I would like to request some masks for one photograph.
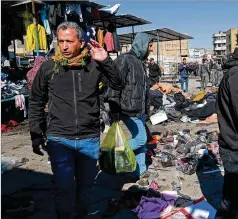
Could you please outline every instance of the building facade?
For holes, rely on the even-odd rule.
[[[196,62],[201,63],[203,58],[205,57],[210,58],[212,57],[214,53],[212,49],[202,48],[192,48],[190,49],[189,50],[189,61],[192,62]]]
[[[216,58],[222,57],[222,56],[227,54],[226,41],[227,40],[226,37],[226,32],[224,31],[219,31],[218,33],[214,33],[213,36],[213,46],[214,56],[218,57]]]
[[[189,47],[188,40],[181,40],[181,44],[179,40],[174,40],[172,41],[165,41],[159,42],[159,46],[158,44],[159,50],[159,59],[160,63],[171,62],[181,62],[181,57],[188,57],[189,55]],[[153,51],[150,55],[150,57],[156,58],[154,59],[157,60],[157,42],[154,42],[153,45]]]
[[[237,45],[238,47],[238,28],[232,28],[228,30],[226,34],[226,42],[227,54],[233,53],[236,47]]]

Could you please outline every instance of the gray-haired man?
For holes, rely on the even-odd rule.
[[[41,150],[44,146],[44,138],[47,137],[48,143],[46,148],[50,158],[56,189],[55,199],[58,218],[63,219],[69,219],[74,217],[75,193],[78,201],[77,209],[80,213],[85,212],[91,199],[89,187],[94,183],[95,177],[98,171],[96,165],[99,153],[99,148],[100,124],[99,117],[100,113],[99,106],[99,84],[101,77],[106,76],[114,89],[120,89],[121,81],[118,77],[112,61],[101,45],[92,40],[89,45],[91,53],[91,58],[88,54],[88,50],[84,46],[84,42],[81,38],[82,34],[82,30],[76,23],[70,22],[64,22],[57,28],[58,40],[58,46],[56,54],[49,60],[43,63],[37,74],[33,83],[29,106],[29,114],[30,128],[33,150],[35,154],[43,155]],[[44,108],[47,101],[49,106],[47,120],[44,119]],[[74,180],[75,178],[77,189],[76,193],[74,189]]]

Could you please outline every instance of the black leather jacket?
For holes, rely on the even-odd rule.
[[[123,116],[136,117],[141,118],[143,114],[149,115],[149,85],[147,81],[147,78],[144,63],[131,51],[128,53],[123,54],[116,59],[115,63],[122,77],[124,88],[120,91],[109,88],[108,94],[109,96],[109,102],[112,113],[119,113]]]

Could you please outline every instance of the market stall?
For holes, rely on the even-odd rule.
[[[181,60],[182,54],[182,49],[181,42],[182,40],[186,40],[193,39],[193,37],[175,31],[167,28],[163,28],[161,29],[154,29],[146,31],[142,31],[153,37],[154,42],[158,42],[156,44],[155,52],[156,50],[156,59],[157,63],[161,64],[160,56],[164,55],[163,54],[159,54],[160,49],[159,46],[159,42],[172,41],[179,41],[179,61]],[[133,32],[125,34],[120,34],[119,37],[122,46],[128,45],[132,43],[135,33]],[[167,60],[167,62],[165,63],[163,63],[163,68],[165,69],[165,73],[171,73],[172,68],[175,63],[177,64],[178,60]]]
[[[30,0],[18,1],[4,2],[2,6],[2,16],[3,14],[1,38],[2,46],[2,60],[10,60],[10,66],[2,68],[2,87],[1,85],[2,94],[1,98],[2,110],[3,121],[9,120],[14,113],[13,111],[9,114],[7,109],[10,105],[12,106],[16,103],[16,108],[19,108],[17,100],[22,98],[24,103],[24,118],[27,114],[27,110],[29,91],[27,85],[26,73],[29,72],[36,57],[40,56],[48,59],[53,52],[57,45],[56,33],[58,25],[64,21],[72,21],[77,23],[83,30],[83,35],[82,37],[85,42],[85,47],[91,38],[97,40],[105,49],[110,55],[117,54],[121,49],[121,45],[117,33],[117,28],[141,25],[150,23],[150,22],[132,15],[116,15],[120,5],[117,4],[112,7],[107,7],[93,2],[87,1],[68,2],[64,1],[58,2],[52,1]],[[21,53],[14,41],[19,40],[22,42]],[[13,44],[13,51],[9,52],[9,45]],[[8,74],[15,76],[17,75],[17,79],[8,75]],[[23,112],[23,107],[19,107],[21,108]]]

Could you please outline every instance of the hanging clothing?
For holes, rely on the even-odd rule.
[[[120,43],[119,38],[116,32],[114,30],[113,35],[114,48],[115,52],[121,51],[120,50]]]
[[[103,30],[99,29],[98,30],[97,35],[97,39],[99,43],[99,44],[103,46],[104,45],[104,41]]]
[[[107,32],[104,38],[104,42],[106,45],[106,49],[108,52],[113,51],[114,51],[114,45],[112,33],[108,32]]]
[[[47,34],[50,35],[51,33],[51,31],[47,15],[47,12],[49,9],[50,8],[49,5],[45,4],[44,8],[41,10],[41,19],[45,28]]]
[[[50,5],[48,13],[48,18],[52,32],[53,32],[55,36],[56,34],[56,30],[58,25],[64,21],[64,15],[63,10],[64,12],[64,6],[59,3],[55,4],[57,5]]]
[[[24,95],[16,95],[15,98],[15,107],[18,108],[19,106],[20,110],[24,110],[24,117],[28,116],[27,115],[27,111],[26,108],[25,99]]]
[[[91,14],[93,18],[94,16],[94,18],[99,20],[100,18],[100,14],[98,8],[99,7],[93,7],[91,10]]]
[[[22,43],[24,43],[23,36],[23,24],[21,18],[16,16],[12,16],[14,17],[11,17],[11,40],[15,40],[18,39],[22,41]],[[15,28],[12,28],[13,27]]]
[[[29,25],[33,23],[33,15],[27,10],[25,12],[24,10],[23,16],[23,20],[25,29],[25,33],[26,32]]]
[[[83,40],[85,41],[85,47],[86,47],[88,42],[90,42],[90,39],[94,39],[93,32],[92,28],[88,27],[87,27],[85,32],[83,32],[82,39]]]
[[[32,24],[27,28],[26,44],[26,48],[27,52],[28,52],[32,51],[36,49],[36,41],[35,26],[36,25]],[[39,49],[43,50],[48,51],[47,46],[46,32],[44,27],[38,24],[37,26],[39,38]]]
[[[83,19],[81,7],[79,3],[75,3],[77,4],[67,4],[66,7],[66,14],[68,15],[75,12],[77,13],[79,17],[79,21],[82,22],[83,22]]]
[[[8,25],[4,24],[2,24],[1,27],[1,52],[4,57],[6,57],[7,60],[9,60],[9,53],[8,48],[11,44],[10,29],[9,31]]]

